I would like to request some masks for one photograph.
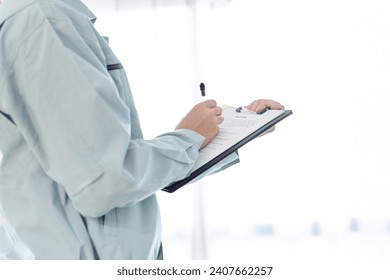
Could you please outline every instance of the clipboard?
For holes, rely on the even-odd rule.
[[[189,176],[181,180],[174,182],[161,190],[170,193],[174,192],[185,185],[190,182],[216,164],[234,152],[254,139],[274,126],[278,123],[292,114],[292,110],[284,110],[284,112],[266,123],[247,136],[244,137],[224,151],[213,158],[209,161],[193,171]]]

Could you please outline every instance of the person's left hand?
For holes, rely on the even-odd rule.
[[[256,112],[261,112],[265,110],[266,109],[280,110],[284,110],[284,106],[282,105],[278,102],[272,100],[266,99],[258,99],[256,100],[255,100],[251,103],[248,105],[244,107],[247,109]],[[275,130],[275,126],[273,126],[265,132],[260,135],[259,137],[263,136],[274,131]]]
[[[251,103],[248,105],[244,107],[247,109],[256,112],[260,112],[267,108],[270,109],[281,110],[285,109],[283,108],[285,107],[278,102],[272,100],[266,99],[258,99],[256,100],[255,100]]]

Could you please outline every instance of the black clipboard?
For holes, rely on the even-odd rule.
[[[181,180],[174,182],[168,186],[162,189],[164,191],[170,193],[174,192],[185,185],[193,180],[198,176],[226,157],[234,152],[236,152],[239,148],[243,146],[271,128],[278,123],[293,113],[292,110],[285,110],[285,112],[270,121],[255,131],[251,134],[241,140],[208,162],[192,172],[189,176]]]

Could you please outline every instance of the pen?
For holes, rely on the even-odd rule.
[[[204,83],[201,83],[200,86],[201,96],[205,96],[206,95],[205,92],[205,87]]]

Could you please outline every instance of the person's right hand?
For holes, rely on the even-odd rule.
[[[176,129],[189,129],[194,131],[205,137],[204,141],[201,148],[205,147],[219,132],[219,126],[217,126],[223,122],[223,117],[221,117],[222,112],[222,108],[218,106],[215,100],[209,100],[196,104],[193,108],[182,120],[177,126]]]

